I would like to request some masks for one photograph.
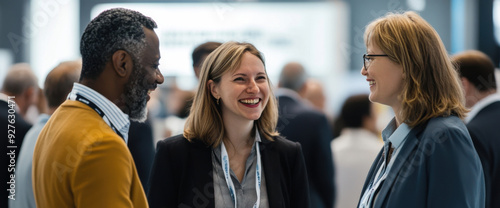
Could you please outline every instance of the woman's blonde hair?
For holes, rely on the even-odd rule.
[[[213,80],[216,84],[220,82],[222,76],[226,73],[234,71],[239,67],[244,53],[248,52],[256,56],[265,64],[263,57],[260,52],[251,43],[228,42],[223,44],[207,56],[206,60],[202,64],[200,75],[200,80],[197,92],[194,98],[190,113],[185,124],[184,137],[191,141],[194,139],[200,140],[209,146],[216,147],[220,144],[225,136],[225,131],[222,116],[222,111],[216,100],[212,95],[208,84],[209,80]],[[278,118],[277,102],[271,87],[270,79],[267,79],[269,87],[269,100],[262,113],[260,118],[254,122],[258,128],[262,136],[271,141],[273,136],[277,136],[280,134],[275,130]]]
[[[399,114],[403,121],[412,127],[425,122],[433,117],[455,115],[462,119],[464,118],[468,110],[464,107],[464,96],[458,74],[451,62],[446,50],[438,34],[429,23],[428,23],[416,13],[411,11],[403,13],[389,13],[383,17],[375,20],[368,25],[365,31],[364,37],[366,46],[373,42],[387,55],[389,59],[402,66],[404,79],[403,89],[400,98],[402,102],[401,112],[394,112]]]

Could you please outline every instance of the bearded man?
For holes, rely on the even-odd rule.
[[[154,30],[157,26],[153,20],[138,12],[121,8],[104,11],[90,22],[82,35],[80,49],[82,57],[82,70],[79,82],[74,84],[73,88],[66,101],[56,110],[41,132],[36,145],[33,158],[33,186],[37,207],[147,207],[147,201],[132,157],[127,147],[128,133],[130,121],[144,121],[146,117],[146,104],[149,99],[149,93],[155,89],[157,85],[163,83],[164,79],[158,68],[160,56],[158,38]]]

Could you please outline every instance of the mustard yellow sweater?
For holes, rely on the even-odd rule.
[[[41,132],[34,151],[32,172],[33,186],[37,207],[42,208],[81,207],[97,208],[148,207],[147,201],[132,157],[124,140],[115,133],[93,109],[78,101],[67,100],[57,109]]]

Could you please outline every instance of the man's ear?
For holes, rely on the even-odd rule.
[[[131,74],[131,72],[133,68],[133,62],[132,58],[129,53],[123,50],[118,50],[112,54],[112,64],[114,69],[118,76],[122,77],[126,77]]]
[[[210,91],[210,92],[214,98],[218,99],[219,97],[220,99],[220,96],[216,87],[216,83],[212,80],[209,80],[207,84],[207,86]]]

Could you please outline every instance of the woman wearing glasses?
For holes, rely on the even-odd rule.
[[[484,179],[481,164],[468,132],[462,121],[467,111],[464,105],[464,98],[458,76],[437,33],[427,22],[414,12],[406,12],[402,14],[390,14],[375,20],[368,25],[365,32],[365,43],[368,51],[363,57],[365,63],[360,73],[365,76],[370,88],[370,101],[392,106],[395,116],[382,133],[385,145],[375,160],[365,182],[358,207],[406,207],[484,207]]]

